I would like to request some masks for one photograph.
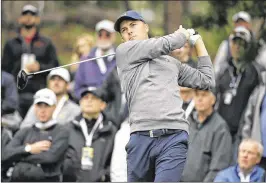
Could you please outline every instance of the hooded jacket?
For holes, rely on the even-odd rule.
[[[85,145],[86,141],[81,128],[80,122],[82,118],[82,115],[80,115],[68,125],[70,133],[68,149],[65,157],[63,171],[63,182],[72,182],[76,181],[81,182],[95,182],[110,181],[110,165],[113,148],[114,144],[114,140],[116,131],[116,128],[112,122],[108,120],[104,117],[102,123],[99,127],[94,133],[91,147],[94,149],[93,166],[92,170],[81,170],[81,163],[82,149]],[[88,129],[89,134],[96,120],[92,121],[86,121]]]
[[[12,181],[26,182],[29,181],[36,181],[51,177],[59,177],[61,174],[61,168],[63,160],[63,156],[67,148],[67,144],[69,135],[67,130],[65,127],[55,124],[42,131],[34,125],[35,126],[25,128],[18,131],[11,141],[6,147],[2,156],[2,163],[10,168],[14,163],[14,170],[12,174]],[[25,144],[31,144],[42,140],[49,140],[53,143],[48,151],[41,152],[40,154],[32,154],[25,151]]]

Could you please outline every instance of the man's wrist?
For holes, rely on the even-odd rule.
[[[26,152],[30,153],[32,149],[31,146],[32,145],[27,144],[24,149]]]

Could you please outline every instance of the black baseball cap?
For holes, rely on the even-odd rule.
[[[103,89],[105,88],[100,87],[91,86],[87,87],[84,87],[80,90],[79,95],[79,99],[80,99],[86,95],[86,94],[90,93],[97,97],[98,98],[105,102],[106,102],[110,101],[108,100],[108,96],[105,90]]]
[[[142,16],[137,12],[133,10],[130,10],[126,12],[121,15],[120,16],[116,21],[114,27],[114,29],[118,32],[120,32],[120,25],[122,21],[127,20],[139,20],[144,22],[145,23],[146,23]]]

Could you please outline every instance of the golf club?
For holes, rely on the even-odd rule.
[[[22,90],[27,86],[28,80],[34,76],[35,75],[46,72],[57,69],[81,63],[90,61],[95,60],[106,57],[115,55],[115,53],[111,53],[113,54],[110,54],[98,57],[92,58],[85,60],[79,61],[69,64],[48,69],[40,71],[33,73],[29,73],[27,74],[24,70],[20,70],[17,76],[17,88],[21,90]]]

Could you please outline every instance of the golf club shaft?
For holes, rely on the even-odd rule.
[[[115,55],[115,53],[112,53],[110,54],[98,57],[88,59],[80,61],[79,61],[72,63],[61,66],[56,67],[40,71],[33,73],[29,73],[28,76],[33,75],[34,75],[46,72],[57,69],[73,65],[78,64],[85,62],[94,60],[106,57]]]

